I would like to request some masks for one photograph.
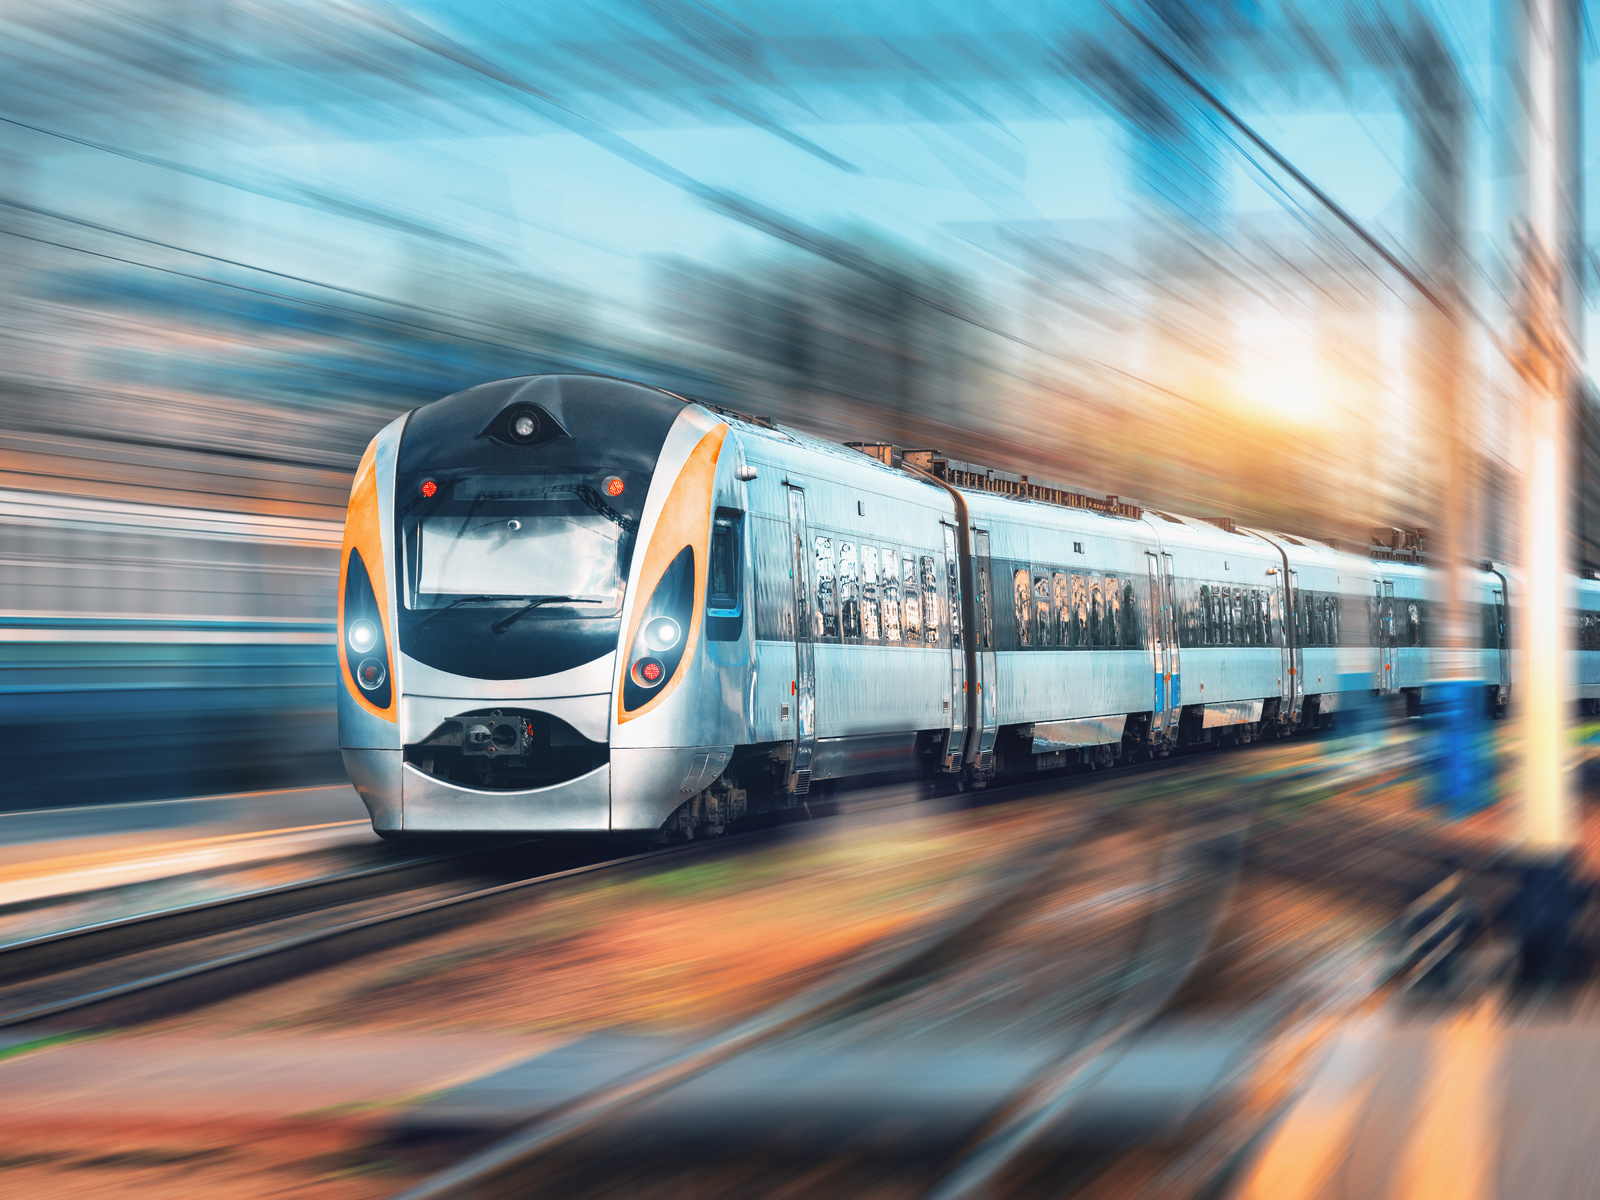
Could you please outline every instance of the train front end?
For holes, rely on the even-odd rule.
[[[689,679],[701,636],[714,490],[727,426],[696,405],[646,386],[592,376],[533,376],[476,386],[414,411],[382,430],[366,451],[353,484],[344,539],[339,596],[339,734],[346,770],[383,836],[544,832],[654,831],[682,800],[677,789],[702,727],[718,718],[697,711]]]

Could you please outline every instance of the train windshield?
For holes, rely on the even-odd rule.
[[[613,615],[620,610],[635,523],[582,474],[468,477],[438,482],[436,495],[402,519],[407,609],[425,612],[463,604],[502,601],[525,605],[540,600],[540,617],[577,612],[585,616]]]

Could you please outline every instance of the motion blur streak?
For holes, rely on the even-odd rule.
[[[776,417],[828,436],[931,445],[1000,468],[1256,525],[1364,542],[1371,527],[1439,527],[1440,492],[1461,469],[1482,485],[1482,504],[1444,535],[1461,558],[1506,558],[1515,376],[1504,357],[1516,289],[1507,277],[1521,195],[1502,111],[1514,92],[1503,20],[1491,2],[1431,6],[1192,3],[1002,7],[643,0],[503,6],[232,0],[66,0],[0,8],[0,758],[5,806],[333,779],[334,593],[346,481],[367,438],[396,413],[488,378],[561,370],[609,372]],[[1592,560],[1592,500],[1579,510],[1579,549]]]

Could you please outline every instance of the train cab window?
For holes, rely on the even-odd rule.
[[[922,610],[921,592],[917,569],[917,559],[912,555],[906,554],[901,557],[901,571],[902,635],[907,644],[921,644],[923,637],[923,628],[926,615]]]
[[[852,641],[859,641],[862,635],[857,548],[853,542],[840,542],[838,557],[838,585],[841,632],[843,638]]]
[[[880,612],[883,628],[883,638],[887,644],[898,645],[903,643],[901,622],[900,591],[897,573],[898,555],[894,547],[881,548],[880,561]]]
[[[743,633],[742,584],[742,534],[743,514],[725,510],[718,512],[714,520],[711,537],[706,598],[707,638],[713,641],[737,640]]]

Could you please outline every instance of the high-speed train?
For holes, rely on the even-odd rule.
[[[380,834],[392,837],[460,832],[610,832],[642,836],[714,834],[745,813],[790,804],[824,781],[907,772],[979,786],[999,773],[1108,764],[1206,741],[1245,741],[1320,726],[1353,692],[1411,694],[1426,680],[1424,569],[1341,552],[1325,544],[1079,496],[979,472],[928,453],[836,444],[632,382],[597,376],[541,375],[482,384],[407,413],[373,438],[354,477],[343,544],[339,596],[339,738],[345,765]],[[1485,634],[1481,677],[1494,704],[1510,685],[1504,576],[1488,570],[1479,579]]]

